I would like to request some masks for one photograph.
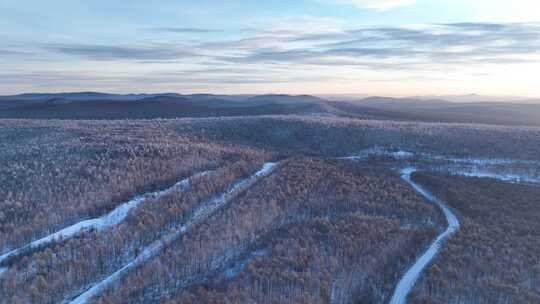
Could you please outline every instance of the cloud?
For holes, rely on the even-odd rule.
[[[412,70],[427,66],[476,63],[483,64],[502,64],[537,61],[540,54],[540,25],[532,23],[497,24],[493,23],[454,23],[450,24],[435,24],[413,27],[373,27],[350,29],[345,31],[313,34],[290,34],[285,37],[264,37],[264,48],[254,44],[244,48],[232,56],[222,56],[222,60],[233,62],[252,63],[275,63],[320,65],[346,65],[380,69],[385,68],[389,70],[408,66]],[[229,47],[233,46],[236,42],[230,42]]]
[[[24,54],[27,52],[18,51],[6,50],[0,49],[0,56],[18,55]]]
[[[271,64],[284,63],[291,64],[328,65],[375,66],[379,69],[387,65],[388,69],[409,64],[412,69],[420,64],[497,63],[522,62],[527,60],[527,55],[540,55],[540,25],[535,23],[451,23],[449,24],[433,24],[411,27],[366,27],[341,30],[332,29],[326,32],[311,33],[301,29],[283,28],[256,32],[238,39],[229,39],[207,42],[192,42],[188,45],[154,44],[142,46],[123,46],[76,44],[60,44],[50,45],[49,49],[60,53],[78,56],[93,60],[131,60],[153,62],[177,60],[196,57],[208,59],[208,65],[230,63]],[[377,61],[377,64],[366,64],[370,61]]]
[[[338,4],[353,5],[357,7],[365,9],[369,9],[383,11],[394,9],[400,7],[408,6],[416,4],[416,0],[335,0],[331,2],[333,2]]]
[[[113,90],[123,87],[136,86],[137,84],[154,85],[197,87],[203,87],[212,88],[230,85],[292,83],[312,81],[330,80],[331,76],[327,75],[299,75],[269,71],[260,69],[250,69],[230,67],[226,69],[208,69],[171,72],[108,73],[85,70],[74,72],[59,70],[50,70],[0,74],[0,84],[9,86],[20,85],[57,89],[61,87],[71,88],[92,85],[98,88],[109,88]]]
[[[167,27],[156,27],[154,28],[149,28],[145,29],[148,31],[155,32],[174,33],[185,34],[199,34],[216,33],[223,32],[223,30],[217,29],[195,28],[189,28]]]
[[[540,63],[540,23],[459,23],[385,27],[360,27],[348,28],[336,26],[311,31],[293,23],[277,27],[270,26],[232,36],[212,35],[208,39],[194,40],[185,40],[179,43],[155,43],[148,41],[129,44],[83,44],[69,43],[40,45],[49,52],[33,48],[36,58],[30,63],[26,58],[22,64],[10,64],[11,60],[3,60],[4,77],[0,77],[5,87],[45,84],[75,87],[90,83],[98,87],[137,89],[136,83],[167,88],[227,88],[242,87],[251,88],[250,84],[257,85],[312,83],[322,82],[347,84],[370,79],[386,79],[391,75],[396,79],[409,79],[422,77],[435,79],[442,76],[451,75],[460,81],[473,72],[504,76],[508,67],[516,67],[513,73],[523,70],[527,73]],[[84,59],[73,62],[69,60],[57,60],[60,54]],[[103,61],[107,63],[107,72],[103,71],[94,61]],[[33,72],[24,75],[25,70]],[[31,46],[24,46],[27,51]]]
[[[48,49],[58,53],[83,57],[93,60],[101,60],[105,61],[114,60],[153,60],[157,61],[164,60],[175,60],[187,57],[191,57],[195,55],[190,51],[173,46],[167,45],[155,45],[143,47],[137,46],[122,46],[102,45],[80,44],[53,44],[48,46]]]
[[[339,65],[362,66],[375,69],[391,69],[408,67],[413,70],[429,65],[469,64],[473,63],[486,64],[503,64],[533,61],[537,61],[540,54],[540,23],[451,23],[449,24],[432,24],[403,27],[366,27],[339,30],[335,28],[314,33],[292,27],[253,32],[236,39],[220,39],[203,42],[191,41],[185,45],[159,44],[118,46],[114,45],[62,44],[48,45],[48,49],[54,52],[95,60],[108,61],[137,61],[151,63],[174,61],[190,58],[190,63],[196,62],[192,58],[199,58],[197,62],[203,66],[225,65],[238,63],[268,65],[281,64],[331,66]]]

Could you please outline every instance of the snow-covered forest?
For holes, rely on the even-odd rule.
[[[393,303],[540,303],[540,185],[540,129],[535,127],[511,127],[465,124],[376,121],[322,116],[265,116],[247,117],[151,120],[0,120],[0,303]]]

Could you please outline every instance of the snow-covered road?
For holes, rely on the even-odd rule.
[[[401,169],[401,177],[423,196],[438,206],[443,212],[448,223],[448,226],[445,231],[441,233],[429,247],[416,261],[407,271],[399,281],[395,289],[389,304],[405,304],[408,295],[415,284],[420,274],[436,255],[446,238],[458,230],[460,226],[458,219],[446,205],[446,204],[431,193],[415,182],[411,178],[411,174],[417,170],[413,168]]]
[[[116,208],[109,213],[101,217],[82,221],[39,239],[31,242],[19,248],[10,251],[0,256],[0,263],[24,253],[32,249],[47,245],[54,242],[68,239],[80,234],[85,231],[96,229],[100,230],[120,224],[127,216],[131,210],[137,207],[143,202],[148,199],[161,197],[178,190],[182,191],[188,187],[190,179],[209,174],[210,170],[204,172],[195,174],[194,176],[184,179],[172,186],[164,190],[148,193],[135,197],[129,201],[122,203]]]
[[[164,237],[145,248],[141,254],[105,279],[97,283],[75,298],[69,301],[69,300],[64,303],[78,304],[87,303],[93,297],[99,294],[108,286],[119,279],[131,269],[138,267],[157,254],[166,246],[177,240],[195,224],[199,222],[211,214],[217,209],[227,203],[241,192],[246,190],[256,183],[259,179],[271,173],[277,164],[268,162],[261,169],[251,176],[238,182],[233,185],[225,192],[220,195],[209,200],[204,203],[194,211],[191,217],[187,222],[180,226],[172,228]]]
[[[363,150],[356,155],[340,158],[347,160],[367,161],[374,156],[383,156],[393,159],[397,167],[407,166],[416,166],[424,170],[448,173],[452,175],[496,179],[504,182],[517,183],[535,183],[540,184],[540,176],[535,168],[539,168],[540,162],[534,161],[507,159],[479,158],[461,158],[425,153],[418,153],[400,150],[387,150],[383,148],[377,147]],[[439,207],[443,212],[448,223],[446,230],[439,235],[428,248],[405,273],[396,286],[389,304],[405,304],[408,295],[422,272],[437,254],[445,239],[458,230],[460,226],[459,221],[445,203],[411,179],[411,174],[418,170],[413,167],[409,167],[400,171],[402,179],[412,186],[416,191]]]

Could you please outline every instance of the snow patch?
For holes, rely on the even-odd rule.
[[[448,162],[458,164],[463,164],[483,166],[494,165],[540,165],[540,162],[536,161],[516,159],[492,158],[478,157],[479,158],[471,157],[456,157],[445,155],[439,155],[430,153],[414,152],[401,149],[396,149],[380,147],[376,146],[362,150],[358,154],[351,156],[341,158],[345,159],[366,160],[374,156],[385,156],[393,158],[397,160],[410,160],[417,157],[421,160],[426,160]]]
[[[463,170],[450,170],[449,174],[456,175],[460,175],[469,177],[490,178],[506,182],[519,183],[540,183],[540,179],[534,178],[524,174],[506,173],[508,174],[500,173],[496,173],[485,170],[474,168],[475,169]]]
[[[371,148],[360,151],[357,155],[346,157],[343,159],[348,159],[365,160],[370,158],[374,156],[385,156],[393,158],[397,160],[405,160],[413,158],[415,154],[411,152],[403,150],[385,150],[384,148],[376,147]]]
[[[469,157],[463,158],[455,157],[440,155],[436,155],[425,153],[421,154],[421,158],[428,160],[434,160],[443,161],[461,164],[467,164],[483,166],[494,165],[520,165],[518,164],[527,165],[536,165],[540,164],[539,162],[535,161],[516,159],[489,158],[477,158]]]
[[[348,160],[367,160],[373,156],[385,156],[390,157],[397,161],[403,161],[420,166],[427,166],[430,170],[450,172],[450,174],[485,178],[491,178],[507,182],[517,182],[540,183],[540,172],[537,168],[540,166],[540,162],[527,160],[494,158],[475,158],[471,157],[465,158],[454,157],[443,155],[437,155],[429,153],[416,153],[403,150],[393,150],[380,147],[373,147],[361,151],[356,155],[340,158]]]

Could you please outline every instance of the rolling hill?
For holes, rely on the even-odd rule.
[[[141,119],[164,118],[198,117],[277,115],[326,115],[365,119],[436,122],[474,123],[504,125],[521,125],[540,126],[540,104],[489,102],[456,103],[440,99],[430,99],[370,97],[357,100],[333,101],[310,95],[287,95],[283,94],[251,95],[225,95],[199,94],[183,95],[174,93],[156,94],[129,94],[125,95],[87,92],[80,93],[34,94],[26,94],[11,96],[0,96],[0,118],[39,119]]]

